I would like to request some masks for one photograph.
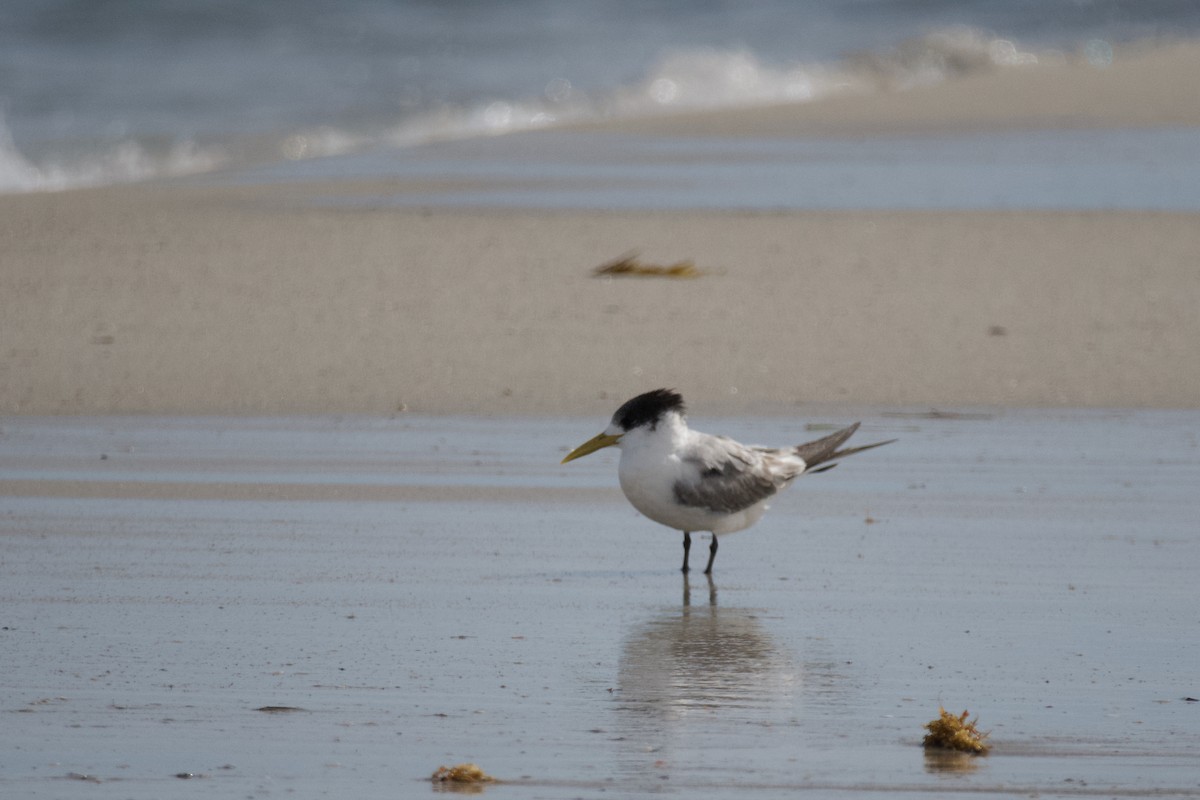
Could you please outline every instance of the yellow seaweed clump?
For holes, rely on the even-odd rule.
[[[592,274],[597,277],[616,276],[659,277],[674,278],[696,278],[706,273],[702,270],[698,269],[692,261],[688,260],[669,265],[646,264],[638,260],[635,254],[626,254],[614,260],[595,268]]]
[[[495,782],[495,778],[487,774],[477,765],[473,763],[463,763],[451,767],[441,766],[431,775],[431,780],[436,783],[475,784]]]
[[[929,732],[924,737],[923,746],[927,748],[941,748],[977,754],[986,754],[991,747],[985,741],[989,733],[980,733],[976,726],[979,718],[968,721],[969,712],[965,710],[961,716],[956,716],[939,707],[939,718],[932,720],[924,726]]]

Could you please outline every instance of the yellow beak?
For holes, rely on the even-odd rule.
[[[568,462],[582,457],[601,449],[614,445],[621,439],[621,434],[613,435],[601,433],[580,445],[570,452],[560,463],[564,464]]]

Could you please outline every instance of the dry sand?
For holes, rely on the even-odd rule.
[[[670,384],[711,413],[784,410],[801,403],[956,405],[1195,407],[1200,400],[1200,269],[1200,218],[1193,214],[1106,212],[613,213],[312,208],[304,204],[311,191],[332,192],[327,185],[259,187],[139,186],[0,198],[2,345],[0,349],[0,413],[300,413],[304,412],[601,413],[637,390]],[[1200,62],[1200,47],[1185,44],[1122,55],[1106,71],[1075,63],[987,74],[938,87],[733,114],[694,115],[643,123],[645,132],[861,133],[921,129],[1199,124],[1200,103],[1178,77]],[[693,280],[596,279],[592,268],[632,249],[653,263],[690,259],[711,273]]]
[[[264,204],[250,192],[140,188],[0,198],[6,265],[0,278],[5,330],[0,360],[0,409],[7,413],[220,413],[389,412],[404,408],[429,412],[600,412],[640,389],[674,385],[711,411],[780,410],[798,403],[945,404],[1194,407],[1200,397],[1200,270],[1200,221],[1195,216],[1151,213],[698,213],[624,214],[295,210]],[[631,248],[649,262],[694,258],[699,268],[720,271],[692,280],[594,279],[591,268]]]

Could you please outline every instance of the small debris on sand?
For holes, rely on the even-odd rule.
[[[989,734],[979,732],[976,726],[979,719],[968,721],[969,712],[965,710],[961,716],[956,716],[939,707],[939,717],[923,726],[930,732],[924,737],[923,746],[927,748],[940,748],[978,754],[986,754],[990,746],[984,741]]]
[[[665,266],[641,263],[637,258],[636,253],[629,253],[593,269],[593,275],[597,277],[620,276],[683,278],[696,278],[707,273],[703,270],[698,269],[692,261],[688,260]]]
[[[435,783],[459,783],[474,784],[495,782],[495,778],[487,774],[477,765],[473,763],[463,763],[451,767],[441,766],[431,775],[431,780]]]
[[[69,772],[65,777],[69,779],[98,784],[104,782],[101,778],[95,775],[83,773]]]

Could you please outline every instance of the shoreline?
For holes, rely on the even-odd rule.
[[[589,210],[318,205],[313,198],[413,195],[462,179],[438,174],[416,179],[322,180],[239,186],[226,176],[49,193],[0,195],[0,297],[5,345],[0,349],[0,414],[388,414],[403,410],[433,414],[607,414],[625,398],[650,388],[672,385],[705,414],[785,413],[799,406],[1199,408],[1200,214],[1152,211]],[[794,106],[685,114],[608,125],[611,130],[675,136],[845,136],[968,127],[997,132],[1011,126],[1200,125],[1200,103],[1176,76],[1200,69],[1200,43],[1119,48],[1106,70],[1068,59],[1061,64],[998,70],[911,91],[840,97]],[[629,252],[654,265],[690,261],[705,274],[691,280],[594,278],[591,270]]]
[[[805,102],[715,110],[689,110],[631,119],[583,123],[569,128],[584,130],[610,130],[647,135],[798,137],[804,138],[983,133],[1041,130],[1049,131],[1200,126],[1200,104],[1191,85],[1180,76],[1200,73],[1200,42],[1193,40],[1151,40],[1118,45],[1109,64],[1093,65],[1080,54],[1062,55],[1061,60],[1025,66],[998,67],[925,85],[899,89],[881,83],[873,91],[839,93]]]

